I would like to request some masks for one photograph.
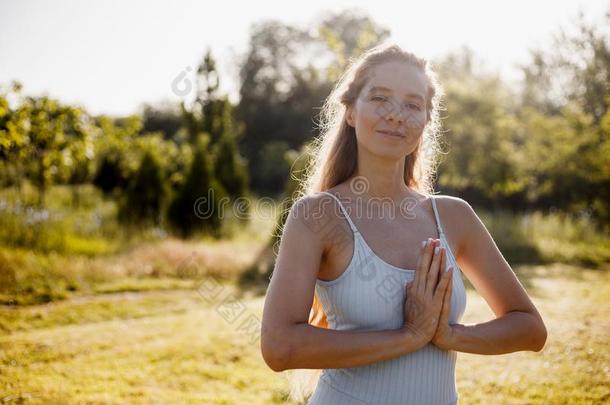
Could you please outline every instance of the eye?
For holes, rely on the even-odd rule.
[[[373,96],[372,95],[371,100],[376,101],[386,101],[387,99],[386,97],[377,95],[378,96]]]
[[[414,109],[418,111],[421,111],[421,107],[417,104],[413,103],[408,103],[407,106],[408,107],[412,109]]]

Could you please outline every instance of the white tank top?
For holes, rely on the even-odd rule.
[[[428,404],[441,405],[456,404],[458,399],[455,381],[455,367],[457,352],[442,350],[430,343],[418,350],[392,359],[358,367],[324,369],[314,392],[309,400],[308,405],[331,404],[335,405],[350,404],[386,404],[390,405],[407,404]],[[384,330],[401,328],[404,321],[405,284],[414,278],[415,270],[401,268],[387,263],[373,252],[352,221],[339,199],[331,193],[323,192],[335,199],[353,231],[354,246],[352,259],[347,268],[338,278],[328,281],[317,279],[314,292],[319,299],[327,318],[329,328],[336,330]],[[450,323],[459,323],[466,306],[466,295],[461,273],[443,231],[433,195],[432,204],[441,246],[446,248],[448,265],[454,268],[451,304]]]

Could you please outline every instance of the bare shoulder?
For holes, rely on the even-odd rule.
[[[455,246],[455,250],[458,256],[464,245],[473,228],[477,222],[477,217],[471,205],[464,199],[457,197],[445,195],[435,195],[434,197],[441,222],[447,238],[453,241],[452,245]]]
[[[321,193],[316,193],[299,197],[293,204],[290,210],[286,223],[286,227],[297,228],[302,232],[305,232],[309,237],[324,246],[330,241],[332,231],[339,222],[340,214],[337,202],[332,197],[327,194]]]
[[[306,225],[313,230],[317,230],[326,221],[332,220],[336,213],[336,202],[330,195],[323,193],[316,193],[314,194],[306,195],[299,198],[294,202],[290,210],[290,216]]]
[[[443,213],[447,219],[454,218],[458,218],[464,215],[470,215],[473,213],[473,209],[471,205],[465,200],[461,198],[453,196],[443,195],[435,195],[434,198],[436,202],[439,213]]]

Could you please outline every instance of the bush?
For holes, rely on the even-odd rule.
[[[222,214],[221,203],[227,196],[225,191],[214,177],[207,149],[207,136],[198,142],[195,150],[192,163],[186,178],[169,207],[167,218],[171,228],[182,237],[188,237],[198,232],[217,236],[221,226]]]
[[[156,156],[151,151],[145,152],[138,170],[130,182],[120,212],[120,218],[121,222],[131,224],[151,223],[157,225],[161,223],[161,217],[165,199],[168,191],[163,174],[163,170]]]

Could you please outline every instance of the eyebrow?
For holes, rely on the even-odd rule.
[[[374,86],[370,88],[368,92],[369,94],[378,91],[386,92],[390,92],[391,94],[392,90],[391,89],[383,86]],[[406,97],[411,98],[415,98],[423,102],[426,100],[419,94],[414,93],[410,93],[406,95]]]

